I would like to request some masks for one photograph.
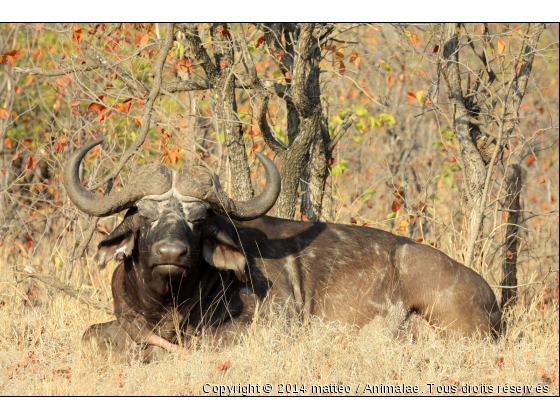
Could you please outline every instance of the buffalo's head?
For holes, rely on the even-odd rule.
[[[259,196],[244,202],[235,201],[229,198],[222,189],[216,176],[202,166],[184,166],[177,171],[162,165],[143,165],[131,177],[131,181],[119,192],[105,197],[87,190],[79,178],[79,166],[86,153],[102,141],[98,140],[85,145],[75,151],[67,163],[64,174],[64,184],[69,197],[78,208],[89,215],[103,217],[128,209],[126,216],[113,232],[99,244],[96,259],[102,269],[112,259],[135,258],[149,278],[185,278],[199,266],[201,259],[220,270],[242,271],[246,263],[242,252],[221,226],[214,212],[218,212],[237,220],[251,220],[262,216],[272,208],[280,191],[280,176],[276,167],[271,160],[256,152],[265,168],[267,181],[265,189]]]

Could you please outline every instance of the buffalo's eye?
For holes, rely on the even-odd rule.
[[[152,223],[156,220],[154,218],[148,215],[140,215],[142,222],[147,222]]]

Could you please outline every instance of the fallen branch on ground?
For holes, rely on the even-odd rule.
[[[17,274],[23,274],[34,277],[38,280],[63,292],[83,303],[95,309],[101,310],[110,315],[114,315],[113,309],[107,305],[85,297],[79,292],[75,290],[70,286],[59,281],[55,277],[44,274],[30,266],[26,266],[23,270],[25,272]]]

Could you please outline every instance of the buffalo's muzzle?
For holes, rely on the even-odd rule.
[[[157,265],[177,265],[181,266],[185,264],[185,260],[188,255],[187,247],[183,244],[178,242],[161,242],[158,244],[154,244],[154,251],[156,255]]]

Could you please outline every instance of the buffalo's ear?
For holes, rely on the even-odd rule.
[[[99,243],[97,252],[94,257],[94,259],[102,270],[111,259],[121,260],[126,256],[132,255],[137,232],[139,229],[139,219],[136,208],[131,208],[127,213],[123,220],[112,233]]]
[[[246,265],[246,261],[244,256],[236,245],[231,239],[223,230],[219,229],[214,235],[207,237],[203,244],[203,251],[202,249],[203,258],[211,265],[220,270],[226,270],[243,271]]]

